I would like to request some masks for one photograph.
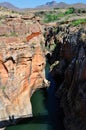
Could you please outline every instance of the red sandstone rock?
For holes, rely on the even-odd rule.
[[[14,115],[14,118],[17,118],[27,116],[32,116],[32,110],[30,100],[30,98],[34,90],[35,90],[38,88],[42,87],[43,80],[46,83],[48,83],[46,79],[45,78],[44,70],[45,66],[45,57],[42,49],[40,45],[40,44],[35,41],[34,40],[35,44],[31,44],[34,39],[35,38],[31,37],[30,41],[26,43],[22,42],[21,41],[20,43],[18,38],[9,38],[0,38],[0,40],[2,39],[4,42],[0,44],[0,114],[0,120],[5,120],[10,118],[8,117]],[[40,36],[36,36],[40,43],[42,39],[42,38],[41,34]]]
[[[38,36],[42,33],[39,32],[35,32],[37,33],[32,33],[32,34],[26,37],[27,41],[29,41],[33,38]]]
[[[39,23],[39,21],[38,23],[36,19],[31,20],[33,19],[29,19],[25,20],[27,19],[17,18],[6,18],[3,23],[0,24],[0,35],[3,36],[19,36],[20,34],[20,36],[24,35],[24,37],[29,34],[30,35],[38,32],[41,33],[42,31],[42,29]]]

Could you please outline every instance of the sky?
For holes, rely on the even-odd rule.
[[[0,0],[0,2],[9,2],[15,6],[19,7],[20,8],[33,8],[39,5],[45,4],[45,3],[53,1],[54,0]],[[67,4],[76,3],[78,2],[79,3],[85,3],[86,5],[86,0],[71,0],[73,1],[69,0],[55,0],[57,3],[62,2],[69,3]]]

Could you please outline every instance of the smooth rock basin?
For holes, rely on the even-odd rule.
[[[49,73],[49,68],[50,66],[48,62],[47,61],[46,68],[46,77],[51,83],[49,88],[42,88],[35,91],[31,98],[32,108],[33,113],[33,117],[25,119],[23,119],[20,123],[13,126],[10,126],[5,129],[6,130],[64,130],[62,123],[61,117],[61,113],[59,105],[59,101],[57,99],[56,101],[55,90],[55,85],[54,81]]]
[[[50,123],[49,122],[48,113],[47,104],[46,106],[47,100],[47,94],[46,89],[40,89],[36,91],[33,95],[31,99],[33,111],[33,117],[31,118],[23,119],[19,124],[12,126],[7,127],[5,130],[29,130],[27,129],[32,130],[52,130],[52,127]]]

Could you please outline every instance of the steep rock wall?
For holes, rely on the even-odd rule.
[[[32,108],[30,100],[30,98],[34,91],[39,88],[44,87],[48,85],[48,82],[45,77],[45,64],[46,64],[44,52],[41,44],[43,44],[44,40],[43,36],[38,27],[37,34],[39,35],[34,35],[33,30],[30,35],[29,33],[28,40],[27,37],[24,43],[21,38],[11,37],[1,37],[0,46],[0,114],[0,120],[3,121],[9,119],[9,117],[13,117],[14,119],[22,117],[27,117],[32,116]],[[43,81],[46,84],[44,85],[43,86]]]

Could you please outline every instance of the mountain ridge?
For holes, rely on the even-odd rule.
[[[19,10],[19,8],[8,2],[0,2],[0,6],[3,7],[14,10]]]
[[[52,2],[48,2],[42,5],[38,5],[37,7],[33,8],[28,8],[30,7],[26,8],[19,8],[8,2],[0,2],[0,6],[3,7],[17,11],[24,9],[44,9],[49,8],[47,9],[51,8],[49,9],[54,8],[66,8],[70,7],[79,8],[86,8],[86,4],[82,3],[80,3],[68,4],[64,2],[60,2],[58,3],[55,1],[50,1]]]
[[[58,3],[55,1],[50,1],[52,2],[48,2],[43,5],[40,5],[35,8],[40,8],[38,9],[43,8],[56,8],[54,7],[59,8],[65,8],[69,7],[82,8],[86,8],[86,4],[82,3],[80,3],[68,4],[64,2],[60,2]]]

